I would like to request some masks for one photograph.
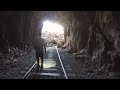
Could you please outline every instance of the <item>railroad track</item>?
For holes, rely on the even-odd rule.
[[[57,50],[57,54],[59,61],[59,62],[61,66],[62,71],[64,75],[63,75],[65,79],[68,79],[68,77],[65,69],[60,56],[57,46],[55,46],[56,52]],[[37,62],[36,61],[28,71],[27,71],[23,77],[23,79],[28,79],[31,74],[32,74],[32,71],[35,67],[36,69],[37,64],[36,66]],[[40,78],[42,75],[40,71],[39,74]],[[48,52],[49,47],[47,50]],[[50,74],[49,73],[49,75],[50,75]]]

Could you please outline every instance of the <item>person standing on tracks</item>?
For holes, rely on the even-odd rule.
[[[44,39],[42,38],[41,37],[41,31],[43,27],[43,25],[42,23],[38,31],[34,32],[34,40],[33,38],[34,42],[33,40],[34,44],[34,47],[36,54],[37,65],[37,69],[39,69],[40,65],[39,64],[39,58],[41,58],[41,69],[43,69],[43,58],[45,53],[46,55],[46,44]]]
[[[46,55],[46,43],[44,39],[40,37],[42,36],[40,34],[39,36],[35,38],[34,44],[34,48],[36,52],[37,65],[38,67],[37,68],[38,70],[40,66],[42,70],[43,68],[43,58],[45,53]],[[39,58],[41,58],[41,67],[39,64]]]

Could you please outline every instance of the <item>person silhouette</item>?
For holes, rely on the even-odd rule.
[[[36,54],[37,66],[37,68],[38,70],[40,66],[42,71],[43,68],[43,62],[44,52],[46,55],[46,44],[45,39],[44,39],[40,37],[41,38],[37,37],[35,40],[34,47]],[[39,58],[41,58],[41,67],[39,64]]]

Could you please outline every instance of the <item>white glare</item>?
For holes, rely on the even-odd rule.
[[[56,33],[63,34],[64,33],[63,29],[64,29],[62,26],[56,23],[53,23],[49,21],[45,21],[43,24],[42,32],[47,32],[45,31],[52,33]]]
[[[43,68],[51,68],[56,66],[56,62],[52,59],[44,59],[43,66]],[[40,59],[39,65],[41,65],[41,61]]]

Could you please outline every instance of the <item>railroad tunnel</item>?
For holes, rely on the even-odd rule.
[[[119,61],[120,55],[120,32],[119,28],[120,20],[120,12],[118,11],[0,11],[0,67],[4,66],[6,61],[12,60],[14,60],[9,58],[8,57],[9,53],[17,48],[19,48],[17,50],[23,49],[25,50],[33,47],[33,42],[35,37],[40,33],[42,34],[42,31],[43,21],[48,20],[58,23],[64,27],[64,41],[61,47],[62,48],[66,49],[68,53],[72,53],[74,54],[76,59],[87,58],[86,61],[88,60],[89,61],[96,65],[97,68],[102,69],[104,68],[110,72],[120,72],[120,59]],[[14,52],[11,57],[12,58],[12,56],[15,57]],[[79,54],[84,54],[82,55],[77,55]]]

